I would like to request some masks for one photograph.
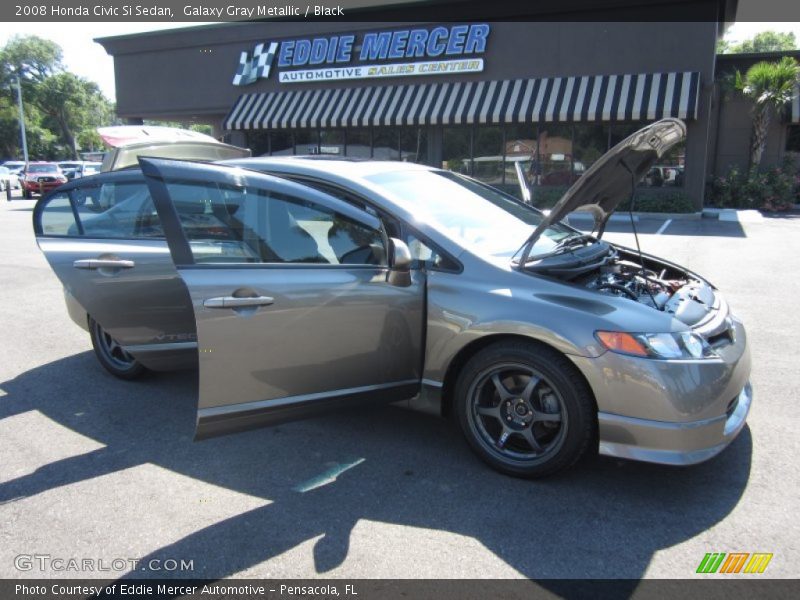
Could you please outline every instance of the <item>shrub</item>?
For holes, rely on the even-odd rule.
[[[689,213],[695,210],[694,206],[688,195],[681,191],[669,191],[662,189],[647,189],[637,188],[634,211],[641,212]],[[569,188],[565,186],[542,186],[534,189],[532,198],[534,206],[541,209],[550,209]],[[625,198],[618,207],[617,211],[628,211],[630,206],[630,198]]]
[[[762,172],[755,167],[745,174],[733,166],[726,175],[712,178],[709,186],[708,199],[710,205],[719,208],[733,208],[756,209],[767,211],[781,211],[791,209],[798,200],[800,189],[800,180],[798,180],[796,163],[792,156],[788,155],[784,158],[782,165]]]
[[[531,190],[532,196],[532,201],[533,205],[540,209],[547,209],[552,208],[555,204],[569,188],[569,186],[536,186]]]
[[[637,192],[634,204],[634,211],[639,212],[689,213],[696,211],[694,205],[688,195],[681,191],[672,191],[668,192],[651,190],[641,190]],[[629,199],[620,204],[618,211],[628,211],[631,203]]]

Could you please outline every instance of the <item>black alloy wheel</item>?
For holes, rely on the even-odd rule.
[[[499,471],[517,477],[542,477],[571,466],[585,453],[596,433],[596,410],[591,392],[575,367],[561,354],[541,344],[514,341],[492,345],[475,355],[463,368],[456,387],[456,409],[463,432],[469,444],[483,460]]]

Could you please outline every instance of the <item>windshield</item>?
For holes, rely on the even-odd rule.
[[[60,170],[58,166],[54,164],[40,164],[36,165],[29,165],[26,172],[33,173],[58,173]]]
[[[542,219],[542,214],[512,197],[469,178],[447,171],[395,171],[370,176],[366,179],[382,187],[416,216],[417,220],[429,223],[461,243],[470,246],[481,254],[502,257],[511,257],[519,250]],[[555,247],[557,242],[574,232],[570,229],[557,223],[547,228],[534,247],[538,251],[545,252]]]

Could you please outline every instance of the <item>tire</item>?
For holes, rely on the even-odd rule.
[[[478,456],[497,471],[516,477],[535,478],[547,476],[570,467],[582,457],[596,438],[597,412],[592,393],[578,371],[563,355],[548,347],[533,342],[511,341],[490,345],[470,359],[459,374],[455,390],[454,407],[462,430],[468,443]]]
[[[95,320],[90,317],[89,322],[90,335],[95,354],[101,365],[110,373],[116,377],[125,380],[137,379],[147,372],[146,368],[134,358],[127,353],[118,343],[112,339]]]
[[[23,189],[23,194],[22,194],[24,199],[31,199],[32,197],[32,193],[28,190],[24,188]]]

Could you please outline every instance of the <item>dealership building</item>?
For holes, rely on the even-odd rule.
[[[710,169],[747,160],[747,111],[745,105],[719,110],[725,99],[714,79],[718,66],[714,48],[726,22],[735,19],[735,2],[706,2],[715,19],[661,23],[658,18],[626,21],[618,1],[606,13],[546,22],[503,18],[504,12],[470,11],[468,20],[380,21],[381,13],[371,13],[370,21],[271,21],[232,23],[98,39],[115,61],[117,114],[135,124],[143,119],[211,123],[220,139],[251,148],[254,155],[327,154],[420,162],[463,172],[510,190],[516,188],[515,163],[519,163],[529,181],[544,188],[561,189],[579,177],[607,149],[645,124],[664,117],[677,117],[687,122],[687,141],[669,153],[644,184],[668,192],[682,191],[700,208]],[[641,1],[629,4],[654,6],[663,19],[666,4]],[[766,160],[778,160],[783,151],[768,149]],[[786,140],[786,122],[775,123]],[[737,127],[730,126],[723,118],[736,120]],[[789,120],[799,120],[797,108]]]

